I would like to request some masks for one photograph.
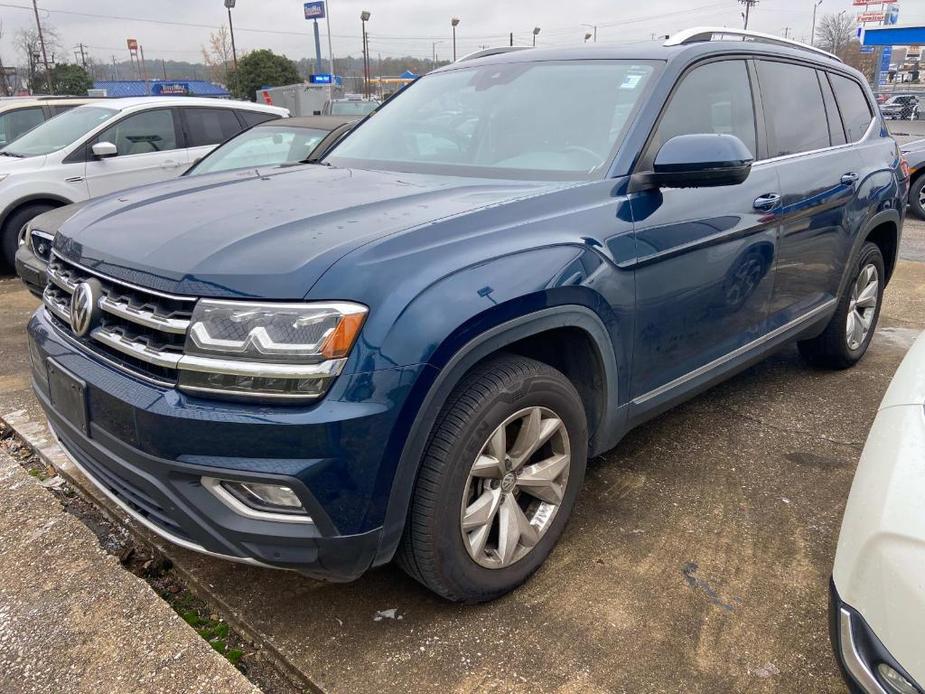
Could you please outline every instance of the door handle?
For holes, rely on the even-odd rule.
[[[843,185],[849,186],[853,186],[859,179],[859,174],[852,172],[843,174],[840,180]]]
[[[753,205],[754,209],[762,211],[770,211],[777,207],[781,200],[781,195],[776,193],[770,193],[758,197],[754,201]]]

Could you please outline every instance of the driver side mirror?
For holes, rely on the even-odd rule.
[[[110,142],[100,142],[93,145],[91,149],[94,156],[99,159],[109,158],[118,156],[118,150],[116,145]]]
[[[660,187],[690,188],[738,185],[748,178],[754,157],[744,143],[737,136],[725,134],[686,134],[671,138],[659,150],[655,158],[652,177],[655,184]]]

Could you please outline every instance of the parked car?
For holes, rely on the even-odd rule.
[[[925,446],[925,336],[920,336],[904,359],[880,405],[856,471],[839,536],[831,586],[831,636],[836,655],[849,683],[858,691],[873,694],[916,694],[925,690],[925,653],[922,648],[922,632],[925,621],[925,581],[921,570],[925,563],[925,517],[922,512],[925,484],[922,452]]]
[[[910,171],[910,186],[908,198],[908,203],[913,212],[921,219],[925,219],[925,139],[902,145],[902,153],[908,163]]]
[[[250,167],[269,167],[302,163],[316,163],[349,131],[354,121],[333,117],[308,117],[300,118],[275,119],[258,125],[238,135],[206,155],[185,172],[183,176],[193,176],[238,170]],[[46,269],[55,235],[62,224],[85,205],[87,201],[53,209],[34,218],[22,228],[15,258],[16,273],[34,295],[41,297],[47,282]],[[121,233],[132,233],[128,228]]]
[[[909,94],[895,95],[888,98],[880,107],[881,112],[884,118],[890,120],[915,120],[919,119],[920,100],[918,96]]]
[[[0,99],[0,149],[38,125],[53,117],[80,105],[93,102],[93,98],[69,97],[15,97],[6,99]]]
[[[244,132],[217,148],[193,165],[184,175],[194,175],[254,167],[267,167],[317,162],[348,132],[355,122],[355,117],[313,116],[270,121]]]
[[[326,102],[323,110],[323,114],[332,116],[343,117],[354,117],[352,118],[364,117],[376,110],[381,103],[376,99],[354,98],[344,98]]]
[[[842,369],[861,360],[874,333],[884,289],[896,264],[907,184],[897,146],[885,129],[863,75],[820,50],[765,35],[731,29],[695,29],[649,45],[484,51],[422,77],[350,132],[318,166],[295,167],[217,182],[204,178],[174,181],[93,202],[64,224],[55,238],[44,302],[28,326],[35,390],[63,447],[89,478],[138,521],[181,546],[243,562],[294,570],[326,580],[350,580],[394,558],[414,578],[446,599],[468,602],[491,600],[519,586],[542,564],[560,538],[581,489],[587,457],[613,449],[630,429],[793,342],[813,365]],[[466,116],[446,121],[443,109]]]
[[[68,111],[34,128],[0,150],[0,251],[11,268],[21,230],[30,219],[50,209],[134,186],[166,180],[179,175],[188,168],[191,162],[209,152],[215,145],[260,122],[289,115],[284,109],[250,103],[188,97],[144,97],[123,99],[100,99]]]

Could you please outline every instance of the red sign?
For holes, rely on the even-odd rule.
[[[858,14],[857,19],[858,22],[883,22],[886,16],[886,13],[882,11],[870,11]]]
[[[268,105],[272,105],[272,98],[268,90],[263,90],[262,92],[263,98],[266,104]]]
[[[127,40],[128,51],[137,51],[138,49],[138,41],[135,39],[131,39],[131,38]]]
[[[853,0],[853,5],[856,6],[882,5],[886,4],[893,5],[897,5],[899,0]]]

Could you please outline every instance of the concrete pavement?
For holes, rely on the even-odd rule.
[[[239,566],[164,546],[186,579],[236,627],[314,685],[330,692],[433,691],[661,691],[844,692],[829,649],[826,618],[826,591],[842,510],[861,448],[883,392],[912,339],[925,325],[925,264],[902,261],[887,294],[880,327],[867,357],[851,371],[828,372],[809,369],[791,348],[632,433],[616,450],[593,460],[573,519],[548,564],[523,588],[493,604],[466,608],[441,602],[391,566],[379,570],[350,585],[325,585],[290,574]],[[15,419],[41,445],[44,434],[34,405],[17,385],[26,375],[20,306],[28,303],[14,287],[0,282],[0,374],[14,389],[3,395],[1,413],[21,410]],[[908,224],[902,254],[913,258],[925,233],[925,224]]]
[[[230,694],[259,694],[259,690],[202,639],[140,579],[125,571],[114,557],[103,551],[95,535],[79,520],[65,511],[54,497],[9,456],[0,451],[0,667],[0,691],[10,693],[104,694],[129,691],[168,694],[184,692],[226,692]]]

